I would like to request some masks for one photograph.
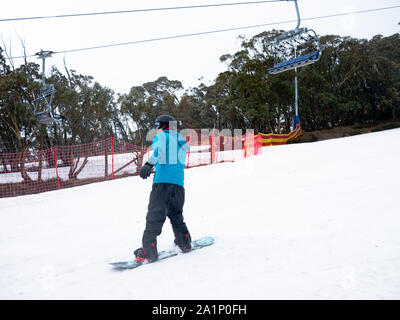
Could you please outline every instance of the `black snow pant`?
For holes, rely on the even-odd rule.
[[[150,252],[152,248],[156,247],[156,238],[161,234],[163,225],[167,217],[169,218],[172,226],[175,237],[175,239],[180,239],[189,234],[189,232],[183,218],[183,209],[185,198],[185,191],[183,187],[174,184],[164,183],[156,183],[152,186],[146,219],[146,226],[142,240],[142,245],[145,251]]]

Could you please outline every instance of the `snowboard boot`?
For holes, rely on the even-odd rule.
[[[180,250],[184,253],[191,251],[191,237],[189,233],[185,233],[185,234],[175,238],[174,243],[178,246]]]
[[[155,243],[152,243],[150,247],[146,250],[142,247],[135,250],[134,252],[135,258],[136,256],[136,261],[143,263],[144,262],[147,260],[150,262],[153,262],[158,260],[158,256],[157,247]]]

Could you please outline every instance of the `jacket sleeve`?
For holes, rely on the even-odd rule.
[[[166,135],[163,133],[159,133],[154,139],[152,143],[153,154],[152,154],[147,162],[153,165],[156,165],[157,163],[164,164],[166,163],[166,144],[167,146],[166,139]]]
[[[182,151],[184,151],[186,153],[188,152],[190,148],[186,141],[181,137],[183,136],[179,136],[179,145]]]

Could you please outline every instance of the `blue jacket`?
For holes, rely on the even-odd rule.
[[[186,155],[190,147],[178,132],[171,130],[164,130],[155,137],[152,144],[153,152],[148,161],[150,164],[155,165],[155,173],[153,183],[169,183],[178,185],[184,187],[184,169],[186,161]]]

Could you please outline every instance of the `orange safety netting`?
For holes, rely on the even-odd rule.
[[[0,198],[31,194],[77,186],[81,185],[137,175],[138,170],[150,155],[152,149],[137,146],[127,142],[112,137],[105,140],[86,144],[67,146],[55,146],[46,150],[30,150],[18,153],[0,153]],[[190,151],[187,156],[185,168],[189,168],[224,162],[233,162],[243,157],[247,157],[259,154],[262,146],[283,144],[302,133],[299,125],[294,131],[287,135],[271,135],[260,134],[256,136],[249,132],[242,136],[235,137],[221,135],[212,131],[205,135],[191,129],[185,136],[186,140],[190,146]]]

